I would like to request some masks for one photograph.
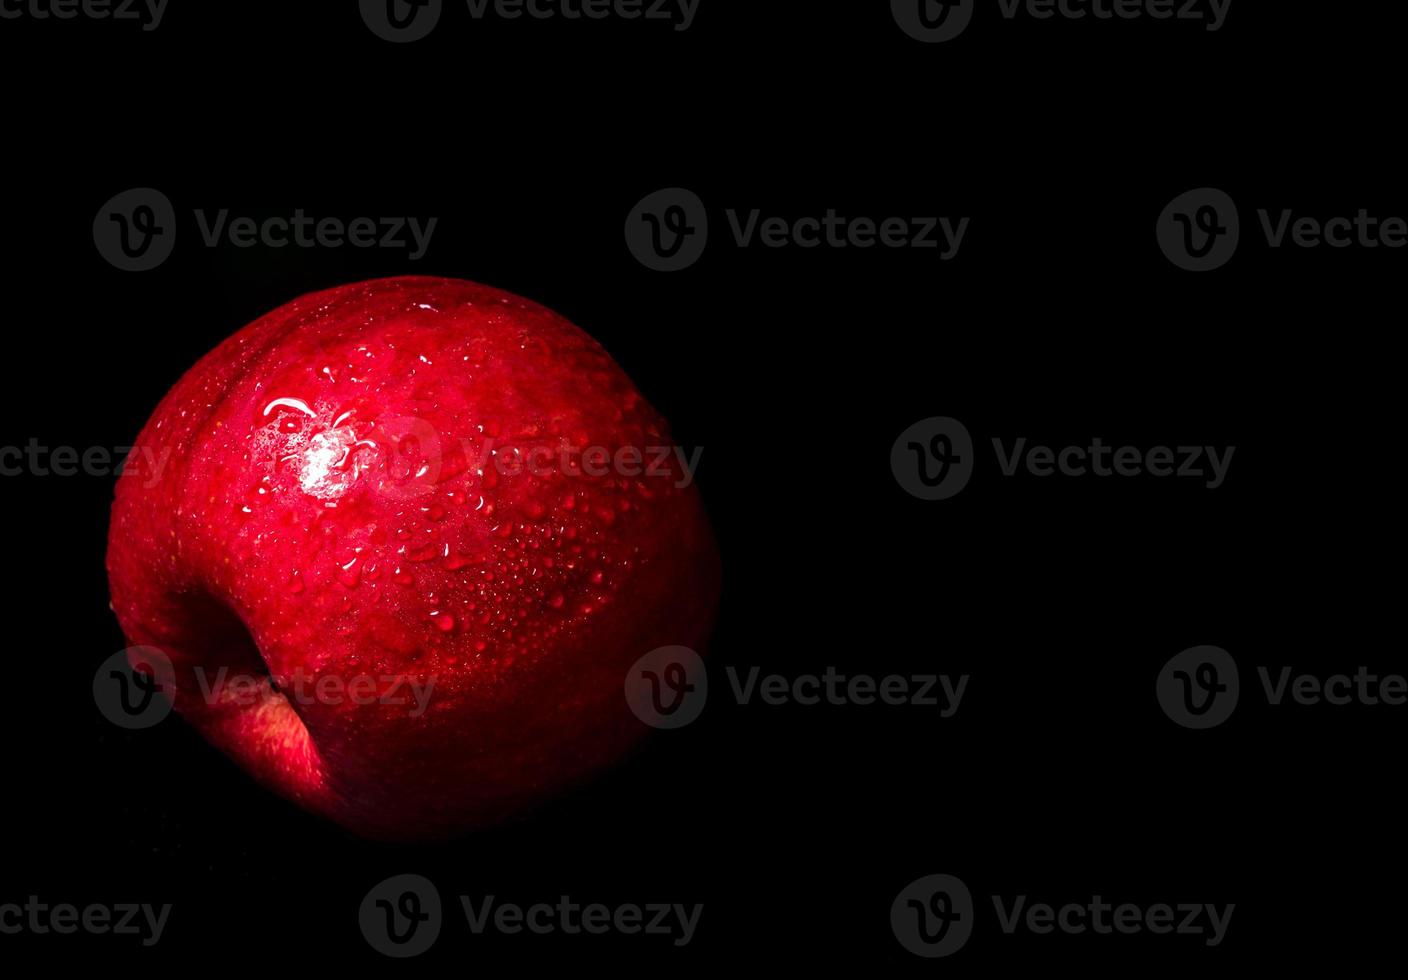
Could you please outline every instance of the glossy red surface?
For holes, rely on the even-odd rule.
[[[702,646],[717,602],[719,567],[711,530],[678,456],[661,465],[651,447],[672,445],[667,425],[599,345],[561,317],[522,298],[463,281],[415,277],[372,281],[302,297],[245,327],[192,368],[159,405],[137,442],[166,466],[119,479],[107,558],[114,608],[130,642],[163,648],[175,665],[176,711],[262,783],[358,833],[381,838],[426,839],[452,835],[514,815],[617,759],[647,730],[626,707],[622,682],[628,666],[659,645]],[[603,467],[579,454],[595,446],[624,463]],[[629,475],[637,447],[658,472]],[[262,677],[257,698],[234,681],[242,674]]]

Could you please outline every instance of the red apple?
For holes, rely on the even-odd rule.
[[[628,709],[622,686],[629,666],[656,647],[704,645],[718,595],[718,560],[710,528],[682,457],[659,458],[670,439],[666,423],[601,347],[571,322],[527,300],[471,282],[411,276],[350,285],[302,297],[247,325],[196,364],[163,400],[139,437],[144,459],[167,461],[161,470],[130,471],[118,481],[107,558],[114,609],[130,644],[160,648],[172,659],[175,710],[261,783],[362,836],[403,840],[446,838],[516,814],[618,759],[648,730]]]

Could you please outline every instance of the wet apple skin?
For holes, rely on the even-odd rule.
[[[304,296],[251,323],[198,362],[163,399],[137,441],[147,459],[166,462],[119,478],[109,537],[108,566],[114,609],[130,644],[157,646],[173,661],[176,711],[261,783],[359,835],[419,841],[454,836],[519,814],[619,759],[649,730],[627,708],[622,687],[628,666],[657,646],[705,646],[719,594],[719,555],[696,488],[677,455],[663,460],[656,448],[673,446],[668,426],[600,345],[560,316],[512,294],[460,280],[408,277],[355,284]],[[230,679],[264,676],[258,695]]]

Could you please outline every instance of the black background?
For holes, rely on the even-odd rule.
[[[1401,639],[1387,624],[1398,597],[1399,361],[1403,251],[1266,249],[1254,210],[1404,215],[1397,29],[1369,6],[1235,3],[1220,33],[1185,24],[1003,21],[986,5],[962,39],[927,47],[899,32],[886,5],[703,3],[691,31],[622,23],[475,23],[453,2],[430,39],[401,47],[374,38],[352,4],[172,4],[157,32],[122,23],[0,21],[0,73],[6,106],[3,256],[8,383],[0,390],[2,445],[128,446],[161,396],[200,355],[256,316],[306,291],[380,275],[421,273],[469,278],[525,295],[562,313],[601,341],[670,420],[681,445],[705,447],[698,479],[725,555],[725,595],[713,648],[715,692],[701,722],[658,738],[609,777],[516,824],[435,848],[362,843],[266,794],[178,722],[129,735],[106,723],[89,695],[94,668],[125,643],[108,608],[104,556],[111,478],[0,478],[8,550],[5,863],[0,901],[174,903],[166,936],[149,951],[129,937],[0,936],[0,954],[145,960],[165,969],[366,963],[380,969],[575,966],[866,965],[913,972],[1069,964],[1133,967],[1323,966],[1392,952],[1402,919],[1401,708],[1266,707],[1253,668],[1402,671]],[[355,922],[360,897],[383,877],[425,873],[445,896],[496,894],[506,901],[703,902],[701,931],[684,950],[661,938],[473,936],[453,914],[433,951],[400,967],[368,949]],[[1002,479],[990,457],[958,498],[925,504],[897,487],[887,456],[900,430],[934,414],[960,418],[977,440],[1237,446],[1225,487],[1180,480]],[[972,673],[964,707],[950,720],[922,708],[737,706],[727,697],[722,665],[787,673]],[[776,213],[971,217],[963,252],[950,263],[927,251],[735,248],[724,208]],[[1208,950],[1196,936],[1002,936],[987,895],[1045,900],[1236,903],[1226,942]],[[387,250],[203,247],[191,213],[198,208],[256,216],[438,216],[429,254],[416,263]],[[1153,700],[1155,675],[1173,653],[1202,643],[1226,647],[1242,666],[1244,699],[1229,723],[1206,733],[1176,728]],[[1242,206],[1243,246],[1228,267],[1203,276],[1176,270],[1156,248],[1153,222],[1177,193],[1220,186]],[[692,188],[709,208],[714,234],[700,263],[675,275],[647,271],[624,248],[622,222],[641,196],[669,185]],[[119,273],[92,246],[92,218],[111,196],[134,185],[162,189],[182,216],[174,256],[153,272]],[[890,933],[889,903],[915,877],[957,874],[979,900],[970,944],[948,961],[914,959]]]

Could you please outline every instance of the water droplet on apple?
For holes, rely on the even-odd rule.
[[[361,576],[360,559],[355,557],[339,567],[338,579],[346,588],[354,588],[358,586]]]
[[[262,411],[262,417],[267,418],[278,409],[289,409],[299,412],[308,417],[316,417],[316,413],[308,405],[304,400],[290,397],[281,397],[272,400],[265,405]]]

